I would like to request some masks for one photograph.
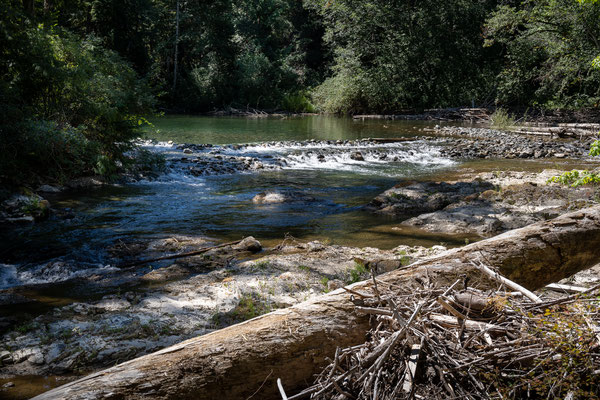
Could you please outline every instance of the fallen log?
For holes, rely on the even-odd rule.
[[[597,135],[597,131],[593,130],[571,127],[566,126],[556,127],[546,127],[524,126],[509,126],[506,130],[510,132],[528,135],[551,136],[555,136],[559,137],[566,136],[593,136]]]
[[[235,245],[241,242],[241,240],[234,241],[217,245],[203,248],[198,250],[166,256],[159,257],[150,259],[140,260],[133,262],[117,265],[117,268],[122,269],[128,268],[136,266],[143,265],[148,263],[182,258],[194,256],[202,254],[212,250]]]
[[[369,314],[354,312],[354,305],[350,300],[352,293],[339,289],[328,294],[286,309],[279,310],[215,332],[183,342],[159,351],[93,374],[40,395],[35,399],[79,399],[100,398],[123,399],[151,398],[172,399],[245,399],[253,396],[258,399],[280,398],[276,383],[280,377],[289,395],[312,380],[313,375],[327,363],[326,358],[334,356],[337,347],[347,347],[363,343],[369,326]],[[600,261],[600,206],[563,215],[553,220],[538,223],[457,249],[452,249],[437,256],[380,276],[376,279],[379,285],[404,287],[408,290],[426,285],[447,285],[460,279],[482,287],[497,287],[500,283],[476,269],[471,263],[483,263],[530,290],[536,289],[594,265]],[[372,279],[351,285],[351,290],[358,293],[371,293]]]
[[[417,139],[418,138],[408,137],[401,137],[397,138],[371,138],[370,141],[376,143],[392,143],[403,142],[416,141]]]

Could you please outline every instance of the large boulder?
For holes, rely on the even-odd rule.
[[[469,196],[478,194],[486,190],[493,189],[494,185],[488,182],[476,180],[471,182],[457,182],[453,183],[439,182],[411,182],[396,186],[384,192],[371,201],[366,207],[369,211],[401,217],[407,217],[419,214],[437,211],[442,209],[452,203],[456,202]]]
[[[234,250],[246,251],[253,252],[251,253],[256,253],[262,250],[262,246],[260,242],[250,235],[249,237],[244,238],[241,242],[233,246]]]

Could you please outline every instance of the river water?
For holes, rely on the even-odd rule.
[[[396,228],[397,222],[365,211],[361,208],[378,194],[403,180],[424,179],[451,173],[465,165],[440,156],[437,145],[416,141],[376,145],[343,141],[370,138],[395,138],[424,134],[421,130],[436,123],[417,121],[357,121],[351,119],[319,116],[291,118],[259,118],[167,116],[153,120],[154,127],[147,132],[148,139],[154,140],[143,145],[151,151],[163,153],[168,161],[169,170],[157,179],[104,187],[49,197],[53,207],[73,216],[67,219],[56,214],[44,222],[3,231],[0,237],[0,289],[20,285],[63,281],[71,277],[100,273],[114,269],[105,249],[116,241],[182,235],[202,235],[223,240],[232,240],[251,235],[270,245],[289,234],[302,239],[318,239],[346,245],[392,248],[400,244],[436,245],[442,242],[452,245],[464,243],[465,238],[436,235],[414,230]],[[233,157],[250,157],[265,166],[259,171],[220,171],[204,176],[192,173],[183,159],[205,156],[209,154],[226,159]],[[255,204],[252,200],[256,194],[273,191],[292,196],[293,201],[276,204]],[[194,149],[191,154],[184,154],[176,143],[219,145]],[[351,155],[359,150],[365,160],[354,160]],[[250,146],[234,146],[240,143],[255,143]]]

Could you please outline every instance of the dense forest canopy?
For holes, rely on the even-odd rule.
[[[600,53],[600,4],[594,1],[558,0],[457,0],[439,1],[377,0],[45,0],[0,0],[0,151],[0,175],[6,177],[24,169],[56,179],[93,172],[112,171],[144,120],[138,117],[156,110],[196,113],[231,107],[341,113],[385,113],[411,109],[471,105],[550,108],[597,107],[600,99],[600,72],[592,63]]]

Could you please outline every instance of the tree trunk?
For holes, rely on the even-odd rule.
[[[36,399],[129,398],[216,399],[279,398],[275,382],[280,377],[289,395],[311,382],[313,376],[325,363],[325,357],[332,357],[337,346],[350,346],[365,342],[365,332],[369,329],[368,318],[355,312],[348,292],[341,289],[286,309],[279,310],[124,363],[39,395]],[[457,249],[450,250],[430,259],[418,262],[408,267],[379,276],[382,288],[386,283],[404,287],[408,291],[419,285],[452,283],[458,278],[468,276],[470,285],[497,286],[476,270],[471,263],[481,263],[497,269],[504,275],[530,289],[536,289],[594,265],[600,261],[600,206],[564,215],[553,220],[535,224]],[[371,280],[351,285],[351,290],[372,295]]]
[[[179,21],[180,15],[179,17],[180,7],[180,2],[181,1],[177,0],[176,7],[176,27],[175,44],[174,65],[173,88],[173,92],[175,91],[177,82],[178,66],[178,53],[179,31]]]

